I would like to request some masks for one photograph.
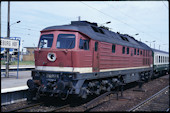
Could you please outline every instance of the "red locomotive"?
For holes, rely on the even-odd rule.
[[[126,34],[122,34],[113,32],[101,27],[98,27],[97,23],[92,23],[85,21],[72,21],[70,25],[54,26],[48,27],[42,30],[37,50],[35,50],[35,70],[32,70],[32,80],[28,80],[27,82],[29,89],[29,93],[28,100],[30,100],[34,97],[37,97],[45,95],[52,96],[59,96],[62,100],[66,99],[70,95],[76,95],[80,97],[85,98],[89,95],[95,94],[99,94],[104,91],[108,91],[112,90],[120,84],[122,83],[126,84],[132,82],[142,80],[146,80],[152,77],[153,69],[153,63],[152,50],[145,44],[141,42],[136,40],[132,37]]]

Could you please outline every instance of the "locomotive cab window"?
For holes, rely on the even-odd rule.
[[[89,40],[86,40],[80,39],[79,46],[80,49],[89,50]]]
[[[39,48],[51,48],[52,46],[53,40],[53,36],[54,38],[53,34],[48,34],[46,35],[42,35],[40,38],[39,44]]]
[[[75,35],[73,34],[59,34],[57,39],[57,43],[56,47],[60,49],[73,49],[75,46]]]

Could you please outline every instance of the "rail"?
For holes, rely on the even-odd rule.
[[[169,86],[170,85],[167,86],[158,92],[147,99],[137,105],[127,111],[131,112],[129,111],[134,111],[143,105],[157,96],[166,90]],[[167,110],[169,110],[168,108]]]
[[[4,112],[14,112],[21,111],[28,108],[37,106],[43,104],[43,102],[38,103],[30,104],[29,104],[25,106],[18,108],[17,108],[10,110]]]

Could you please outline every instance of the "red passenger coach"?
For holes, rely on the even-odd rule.
[[[142,80],[146,80],[151,77],[153,71],[152,66],[152,52],[150,48],[145,44],[141,42],[136,40],[132,37],[126,34],[122,34],[113,32],[101,27],[97,27],[97,23],[92,23],[85,21],[72,21],[70,25],[54,26],[48,27],[42,30],[37,50],[35,50],[35,70],[32,71],[32,80],[28,80],[27,84],[30,90],[31,96],[27,98],[30,100],[36,96],[35,93],[31,93],[31,89],[38,93],[39,97],[43,95],[58,96],[62,99],[66,99],[70,95],[76,95],[80,97],[85,98],[91,94],[100,94],[100,92],[113,90],[119,85],[123,83],[125,84],[136,81]]]

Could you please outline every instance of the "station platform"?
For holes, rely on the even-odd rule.
[[[31,79],[31,70],[26,70],[28,71],[18,71],[18,78],[17,75],[17,71],[9,71],[9,77],[7,77],[5,76],[5,72],[1,71],[1,93],[4,93],[17,91],[24,90],[28,89],[27,84],[27,80],[30,79]],[[26,68],[26,67],[30,68],[31,67],[35,67],[33,66],[28,65],[26,66],[21,65],[23,66],[19,66],[19,70],[21,68]],[[17,68],[17,66],[10,66],[10,68]],[[1,69],[5,67],[3,66],[1,66]]]
[[[30,70],[35,68],[35,66],[33,65],[19,65],[19,70]],[[17,71],[18,67],[17,69],[17,65],[9,65],[9,71]],[[6,68],[6,65],[1,65],[1,72],[5,72]]]

